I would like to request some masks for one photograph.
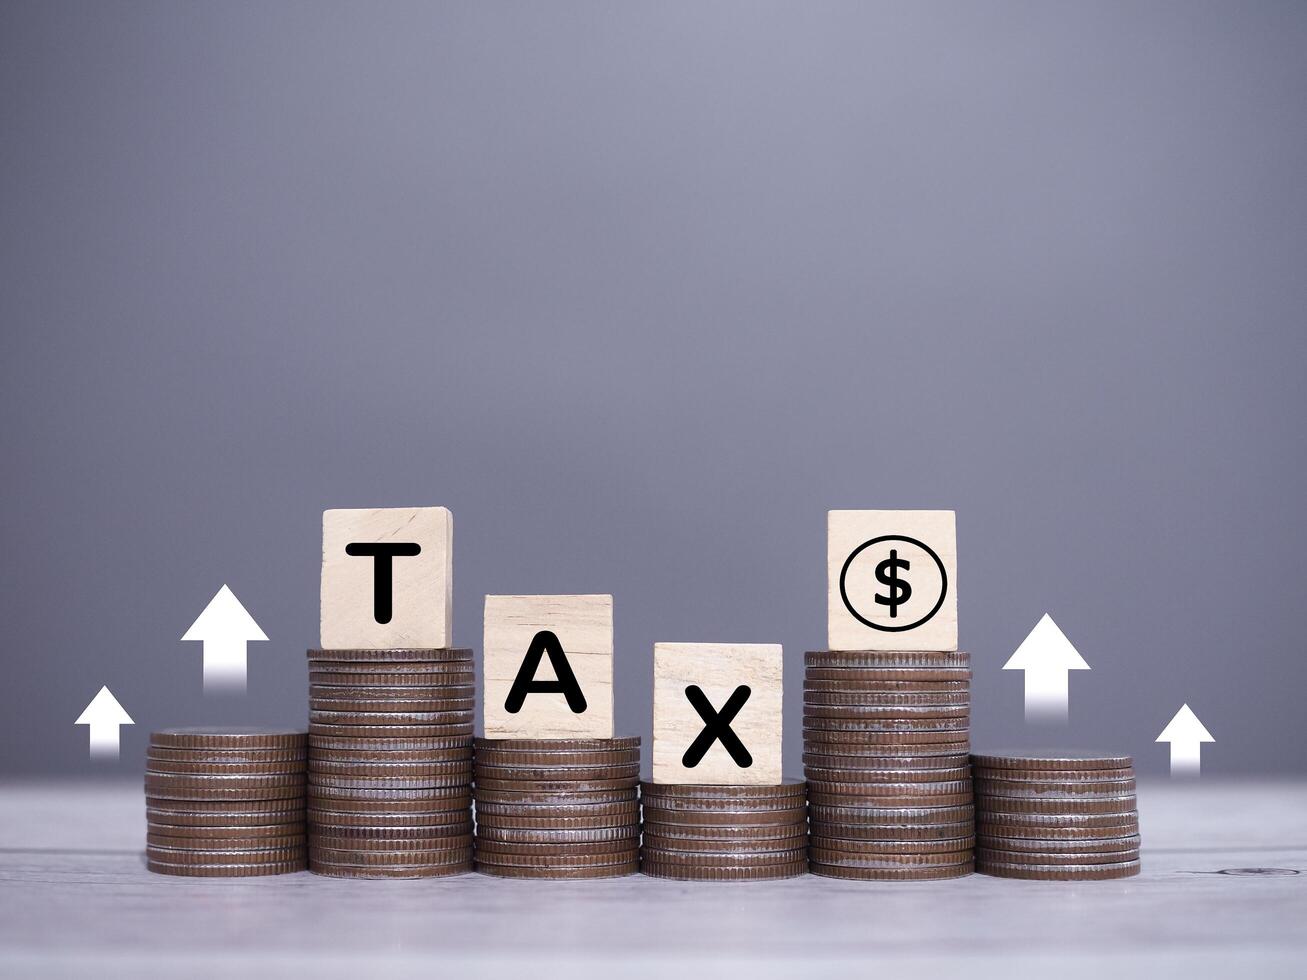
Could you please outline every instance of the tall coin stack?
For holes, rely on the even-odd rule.
[[[639,869],[640,816],[637,795],[640,759],[640,738],[508,739],[477,738],[475,745],[476,869],[490,875],[519,878],[600,878],[631,874]]]
[[[356,878],[416,878],[454,875],[472,870],[471,778],[474,687],[472,655],[469,649],[309,650],[310,710],[308,769],[309,869],[317,874]]]
[[[649,876],[695,881],[780,879],[805,874],[808,869],[807,812],[804,781],[792,780],[776,786],[663,784],[647,782],[640,784],[644,818],[641,870]]]
[[[977,872],[1000,877],[1048,880],[1092,880],[1130,877],[1139,873],[1139,831],[1132,760],[1129,756],[1056,751],[1035,753],[1007,752],[973,756],[977,814]]]
[[[808,784],[812,873],[832,877],[869,880],[913,880],[951,878],[974,871],[974,810],[969,761],[969,655],[963,652],[825,651],[805,655],[804,762]]]
[[[147,866],[151,872],[183,876],[238,877],[279,874],[305,870],[305,733],[301,731],[195,727],[166,729],[151,733],[145,778],[147,817]]]

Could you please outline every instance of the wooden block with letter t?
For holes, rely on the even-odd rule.
[[[611,595],[552,595],[530,596],[486,595],[484,613],[484,727],[486,738],[613,738],[613,600]]]
[[[449,648],[452,644],[452,514],[444,507],[339,509],[323,511],[320,642],[323,649]]]
[[[654,716],[652,782],[730,785],[776,785],[782,782],[782,646],[771,644],[657,643],[654,650]]]
[[[828,515],[828,645],[831,650],[954,651],[958,649],[956,520],[954,511],[868,510],[831,510]]]

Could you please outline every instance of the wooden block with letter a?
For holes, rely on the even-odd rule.
[[[654,650],[654,716],[652,782],[662,783],[741,785],[775,785],[782,782],[782,646],[767,644],[657,643]]]
[[[524,596],[486,595],[484,613],[484,727],[486,738],[613,738],[613,600],[611,595],[554,595]]]
[[[954,511],[834,510],[828,513],[828,647],[836,650],[954,651],[958,649],[956,520]]]
[[[323,546],[321,584],[321,648],[329,649],[449,648],[452,644],[452,514],[444,507],[368,509],[334,509],[323,512]]]

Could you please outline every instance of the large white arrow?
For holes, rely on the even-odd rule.
[[[105,685],[100,690],[79,716],[74,725],[88,725],[90,757],[100,759],[117,759],[119,755],[121,725],[134,725],[133,721]]]
[[[1003,667],[1006,670],[1021,670],[1025,672],[1025,716],[1027,721],[1066,721],[1068,716],[1069,686],[1069,671],[1091,669],[1050,616],[1045,614]]]
[[[182,637],[182,641],[199,641],[203,643],[203,682],[206,693],[214,691],[244,691],[246,685],[247,645],[248,641],[266,641],[268,638],[225,583]]]
[[[1216,741],[1186,703],[1179,710],[1159,735],[1155,742],[1170,742],[1171,777],[1199,776],[1201,763],[1201,743]]]

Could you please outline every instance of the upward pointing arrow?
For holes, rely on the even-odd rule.
[[[133,721],[105,685],[100,690],[78,717],[74,725],[88,725],[90,757],[94,758],[117,759],[119,755],[121,725],[134,725]]]
[[[1046,613],[1002,668],[1006,670],[1021,670],[1025,672],[1025,716],[1027,721],[1066,721],[1068,714],[1069,690],[1069,671],[1091,669],[1050,616]]]
[[[1200,775],[1201,743],[1216,741],[1186,703],[1179,710],[1159,735],[1155,742],[1170,742],[1171,771],[1172,777]]]
[[[266,641],[268,638],[225,583],[182,637],[182,641],[200,641],[203,645],[203,670],[205,691],[244,691],[246,683],[247,645],[248,641]]]

